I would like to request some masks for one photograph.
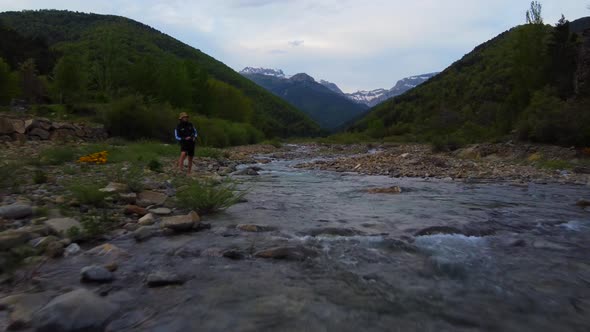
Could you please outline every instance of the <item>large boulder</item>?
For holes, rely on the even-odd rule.
[[[67,235],[67,233],[70,229],[75,228],[81,229],[81,224],[77,220],[70,218],[53,218],[45,221],[45,225],[55,234],[60,236]]]
[[[12,120],[8,118],[0,117],[0,135],[9,135],[15,132],[12,122]]]
[[[27,204],[17,203],[9,205],[3,206],[0,207],[0,217],[7,219],[18,219],[28,217],[32,215],[33,211],[32,207]]]
[[[168,196],[165,194],[159,192],[151,191],[144,191],[140,193],[139,193],[137,197],[137,205],[144,207],[146,207],[152,205],[163,205],[166,200]]]
[[[186,215],[167,217],[162,220],[161,227],[164,228],[170,229],[177,232],[188,231],[193,229],[200,221],[199,215],[196,212],[192,211]]]
[[[58,331],[63,332],[86,331],[90,332],[97,331],[103,331],[109,320],[118,310],[118,306],[86,289],[77,289],[68,293],[58,296],[33,315],[33,326],[40,332],[51,332]]]
[[[48,132],[47,130],[40,128],[33,128],[28,134],[29,137],[37,137],[42,140],[48,140],[50,136],[49,130]]]

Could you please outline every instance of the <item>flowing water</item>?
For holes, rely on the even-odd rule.
[[[212,224],[211,230],[175,236],[158,237],[139,243],[125,235],[110,242],[130,254],[120,260],[115,282],[106,286],[83,286],[99,290],[122,308],[107,330],[112,331],[257,331],[261,330],[326,331],[590,331],[590,212],[574,205],[576,200],[589,194],[588,187],[563,185],[468,183],[436,180],[406,179],[295,169],[293,165],[307,160],[275,160],[262,166],[261,176],[240,178],[242,188],[248,188],[247,201],[204,221]],[[90,264],[107,263],[114,258],[79,255],[62,259],[39,269],[40,287],[48,290],[79,286],[79,268]],[[163,270],[175,272],[187,280],[183,285],[148,289],[143,281],[150,271]],[[304,256],[288,256],[296,259],[267,259],[254,257],[253,252],[283,245]],[[235,230],[237,223],[271,226],[273,230],[255,233]],[[366,189],[394,186],[402,187],[402,194],[369,194]],[[243,259],[233,260],[220,255],[225,249],[236,249],[246,255]]]

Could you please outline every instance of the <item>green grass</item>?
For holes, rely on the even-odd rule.
[[[62,147],[54,147],[46,149],[41,152],[37,161],[33,161],[33,163],[37,163],[37,162],[41,165],[62,165],[68,162],[75,161],[77,153],[76,148],[68,146],[64,146]]]
[[[276,148],[281,148],[282,146],[282,145],[281,141],[275,138],[274,139],[268,140],[266,140],[260,143],[260,144],[265,145],[271,145],[275,147]]]
[[[103,186],[103,184],[99,184],[88,181],[75,180],[67,186],[68,190],[77,201],[82,204],[95,206],[100,207],[104,206],[105,202],[104,200],[109,194],[99,191]]]
[[[243,192],[237,192],[236,186],[233,182],[228,182],[217,184],[213,181],[201,180],[189,180],[182,178],[174,182],[183,185],[179,189],[176,196],[178,205],[183,208],[194,210],[201,214],[205,214],[212,213],[223,210],[237,203],[246,194]]]
[[[571,169],[573,168],[573,164],[568,161],[562,160],[555,159],[551,160],[544,160],[537,162],[537,166],[540,168],[552,170],[566,170]]]
[[[105,150],[108,151],[108,163],[135,162],[146,162],[163,157],[169,157],[174,156],[180,152],[176,145],[166,144],[150,141],[138,141],[123,145],[93,144],[85,146],[81,149],[81,154],[88,154]],[[117,141],[116,144],[122,144],[122,141]]]
[[[215,148],[207,147],[201,147],[196,149],[195,155],[198,157],[210,158],[215,159],[220,159],[223,155],[223,151],[219,149]]]

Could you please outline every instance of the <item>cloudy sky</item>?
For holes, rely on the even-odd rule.
[[[324,79],[337,83],[344,91],[351,92],[361,89],[390,88],[399,79],[407,76],[442,70],[479,44],[516,25],[523,23],[530,0],[403,0],[195,0],[110,0],[96,1],[62,0],[0,0],[0,11],[30,9],[63,9],[125,16],[145,23],[207,53],[238,71],[247,66],[283,69],[287,75],[305,71],[317,79]],[[546,23],[555,23],[562,13],[571,20],[590,15],[587,6],[590,0],[541,0]]]

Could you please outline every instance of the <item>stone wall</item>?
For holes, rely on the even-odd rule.
[[[109,136],[103,128],[92,127],[84,124],[80,124],[61,122],[53,122],[47,119],[43,118],[23,119],[0,114],[0,141],[6,141],[45,140],[62,140],[66,141],[71,140],[93,141],[105,139]]]

